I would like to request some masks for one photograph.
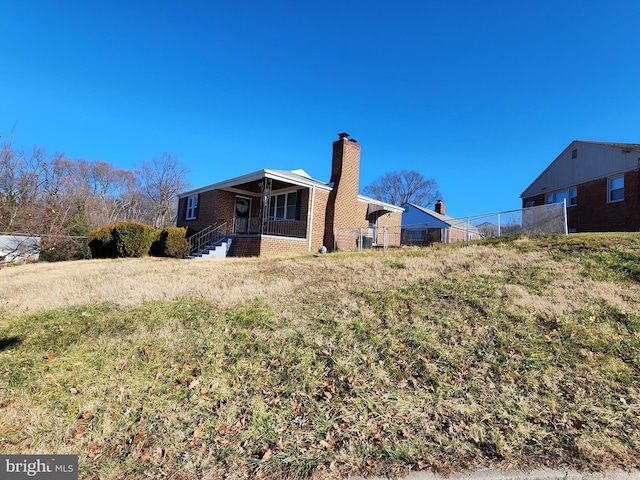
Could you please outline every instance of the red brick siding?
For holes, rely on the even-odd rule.
[[[329,192],[315,189],[315,199],[313,199],[314,212],[309,212],[307,223],[307,233],[311,227],[313,229],[311,237],[311,252],[315,253],[324,245],[325,223],[325,215],[327,208],[327,204],[329,197]],[[313,221],[312,226],[310,221],[313,216]],[[325,245],[328,249],[331,246]],[[310,195],[314,195],[312,191]],[[309,204],[311,206],[311,200]]]
[[[334,185],[329,195],[326,211],[325,230],[325,245],[331,249],[333,245],[333,235],[335,229],[345,229],[352,228],[359,223],[358,218],[358,199],[360,160],[360,153],[361,147],[356,143],[345,138],[342,138],[333,143],[332,172],[331,181]]]
[[[261,236],[260,255],[269,256],[294,255],[304,254],[308,252],[308,243],[306,239],[293,239],[284,237],[266,236]]]
[[[384,233],[384,227],[388,227],[388,246],[400,246],[401,240],[401,222],[402,212],[389,212],[379,217],[377,225],[378,225],[379,236]],[[379,243],[383,243],[383,236],[381,242],[379,238]]]
[[[630,171],[624,174],[624,201],[611,203],[607,203],[608,187],[608,179],[604,178],[581,184],[577,186],[577,206],[567,206],[567,222],[569,230],[579,232],[633,231],[640,231],[640,172]],[[545,201],[545,195],[523,198],[523,207],[528,201],[533,201],[535,205],[543,205]]]
[[[239,257],[243,257],[260,256],[260,236],[236,236],[233,241],[233,255]]]
[[[301,255],[308,252],[308,244],[306,239],[294,239],[285,237],[269,236],[265,235],[261,236],[256,235],[254,236],[236,236],[233,245],[233,254],[238,257],[263,256]]]

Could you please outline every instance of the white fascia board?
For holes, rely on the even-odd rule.
[[[387,210],[400,213],[405,211],[405,209],[401,207],[384,202],[380,201],[376,199],[359,194],[357,200],[366,203],[371,203],[383,206]]]
[[[536,187],[541,180],[552,168],[554,164],[560,161],[561,157],[570,149],[572,149],[575,144],[580,142],[578,140],[574,140],[549,164],[547,166],[529,186],[524,190],[520,196],[521,199],[540,194],[545,192]]]
[[[207,191],[233,187],[237,185],[264,178],[266,174],[266,170],[262,170],[254,172],[248,174],[212,184],[179,194],[177,198],[182,198],[186,197]]]
[[[319,190],[331,191],[331,187],[327,185],[312,179],[308,181],[303,178],[293,178],[271,170],[264,169],[220,182],[212,184],[179,194],[177,198],[182,198],[186,197],[207,191],[226,189],[232,190],[235,186],[253,181],[256,181],[265,178],[269,178],[302,186],[309,187],[315,186]]]
[[[314,186],[318,189],[323,190],[328,192],[332,190],[331,186],[319,181],[312,179],[311,178],[307,179],[298,175],[295,177],[284,175],[280,172],[276,172],[268,169],[264,171],[266,176],[269,178],[286,182],[301,186],[310,187]]]

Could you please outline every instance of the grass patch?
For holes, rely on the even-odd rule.
[[[415,468],[447,472],[482,466],[517,467],[560,466],[591,470],[640,467],[640,314],[636,282],[628,270],[615,269],[609,256],[633,255],[637,235],[619,241],[603,239],[546,239],[446,248],[363,256],[367,270],[356,271],[357,255],[264,262],[264,277],[297,276],[309,261],[327,277],[329,269],[356,274],[404,275],[405,282],[374,288],[342,283],[339,294],[323,295],[313,285],[297,286],[301,302],[275,302],[261,296],[224,308],[207,299],[155,300],[133,308],[103,302],[7,318],[0,328],[0,452],[5,453],[51,452],[80,454],[80,478],[331,478],[350,475],[395,475]],[[624,286],[619,296],[586,295],[567,302],[561,311],[551,313],[543,306],[564,301],[569,291],[556,285],[561,270],[564,283],[574,278],[576,291],[585,280],[610,288]],[[446,274],[425,278],[418,275],[432,257]],[[538,255],[535,265],[521,260],[531,254]],[[523,304],[522,294],[540,303]],[[580,287],[580,295],[598,291]]]

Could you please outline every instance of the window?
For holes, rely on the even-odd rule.
[[[577,149],[573,149],[572,152],[572,159],[578,158],[577,157]]]
[[[555,196],[554,199],[555,203],[560,203],[564,201],[565,201],[568,206],[568,204],[569,192],[566,190],[562,190],[564,191],[555,192]]]
[[[198,195],[194,195],[187,197],[187,201],[185,219],[188,220],[192,220],[197,218]]]
[[[534,201],[527,201],[525,204],[525,208],[529,208],[534,206]]]
[[[577,187],[576,187],[569,189],[569,199],[568,206],[576,206],[577,204]]]
[[[560,203],[566,201],[567,206],[578,204],[576,203],[571,203],[572,201],[577,202],[577,189],[573,188],[573,189],[559,191],[552,193],[547,194],[545,198],[545,204],[556,203]]]
[[[298,192],[290,192],[271,196],[269,202],[269,220],[280,220],[284,219],[291,220],[295,220],[297,215],[298,203],[297,201],[298,197]]]
[[[624,176],[619,176],[608,179],[608,202],[616,202],[624,200]]]
[[[577,186],[569,189],[546,194],[545,199],[545,204],[556,203],[560,203],[566,201],[566,206],[573,206],[577,205]]]

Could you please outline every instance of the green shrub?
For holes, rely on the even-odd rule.
[[[112,226],[112,233],[115,244],[116,252],[118,257],[140,257],[149,253],[154,237],[154,230],[152,226],[134,222],[119,222]]]
[[[162,234],[164,230],[154,230],[153,238],[149,253],[151,256],[160,257],[164,255],[163,250],[164,250],[162,238]]]
[[[153,242],[149,253],[154,256],[179,258],[183,258],[189,253],[190,245],[186,237],[187,229],[182,227],[166,227],[162,230],[156,230]]]
[[[176,258],[183,258],[190,252],[190,245],[186,237],[187,229],[180,227],[165,227],[160,234],[160,240],[163,245],[163,255],[166,256]]]
[[[89,247],[93,258],[113,258],[117,257],[117,252],[114,237],[112,231],[112,225],[108,225],[93,230],[89,233],[88,240]]]

